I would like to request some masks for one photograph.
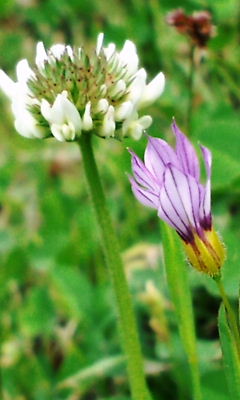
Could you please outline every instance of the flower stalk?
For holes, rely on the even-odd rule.
[[[192,395],[194,400],[202,400],[199,362],[195,329],[193,308],[191,294],[188,277],[188,274],[182,252],[181,244],[175,232],[165,223],[161,221],[161,228],[164,256],[164,262],[168,284],[172,300],[174,304],[178,325],[179,332],[181,339],[187,358],[191,376],[192,390]]]
[[[221,279],[221,276],[217,277],[214,278],[214,279],[218,287],[226,312],[226,314],[229,326],[232,332],[233,336],[235,340],[237,350],[239,359],[240,359],[240,335],[238,323],[236,316],[229,301],[227,294],[226,294],[224,286]]]
[[[98,171],[93,152],[91,140],[91,135],[82,135],[79,140],[79,144],[81,149],[85,173],[89,188],[102,238],[102,242],[112,284],[115,295],[119,321],[119,326],[123,348],[125,352],[127,360],[127,367],[132,398],[135,400],[151,400],[145,381],[142,358],[139,339],[136,326],[132,303],[125,275],[118,242],[106,204],[106,200]]]

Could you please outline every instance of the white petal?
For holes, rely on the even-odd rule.
[[[0,70],[0,87],[1,89],[5,94],[7,96],[11,99],[13,98],[16,90],[16,83],[2,70]]]
[[[44,118],[48,120],[50,124],[54,124],[60,126],[66,123],[72,123],[74,127],[76,134],[80,133],[82,124],[80,115],[78,111],[73,103],[67,99],[67,93],[68,92],[64,91],[60,94],[58,94],[56,99],[52,107],[49,104],[46,100],[42,100],[41,107],[41,112]]]
[[[107,110],[109,105],[108,101],[104,98],[100,100],[99,101],[96,108],[96,112],[99,113],[97,112],[101,113],[105,113]]]
[[[110,137],[114,134],[115,128],[114,112],[114,108],[113,106],[109,106],[108,110],[103,119],[102,126],[100,132],[101,135],[105,137]]]
[[[93,122],[91,116],[90,110],[91,108],[91,102],[89,101],[86,105],[85,110],[82,121],[82,129],[86,131],[87,131],[91,130],[93,126]]]
[[[82,121],[79,113],[77,109],[73,103],[66,98],[64,98],[62,102],[62,104],[64,108],[64,119],[67,121],[72,123],[75,129],[76,133],[80,133],[82,125]]]
[[[34,72],[32,70],[29,66],[28,62],[26,59],[22,59],[24,60],[19,61],[16,67],[17,78],[19,82],[25,84],[31,78],[35,76]]]
[[[66,48],[64,44],[57,44],[53,45],[50,49],[50,54],[52,54],[55,58],[59,60],[62,56],[64,53]]]
[[[124,102],[119,106],[115,108],[115,120],[118,121],[122,121],[130,116],[133,110],[133,105],[131,101],[127,101],[125,102]]]
[[[126,89],[126,85],[125,81],[121,79],[121,80],[118,81],[111,89],[109,94],[113,97],[125,91]]]
[[[129,95],[128,93],[127,100],[133,101],[133,104],[137,104],[141,98],[142,96],[143,91],[145,90],[146,84],[146,72],[144,68],[141,68],[137,73],[134,80],[131,84],[128,89]]]
[[[107,61],[111,58],[115,51],[116,47],[114,43],[110,43],[106,48],[103,48],[103,50],[105,54]]]
[[[74,140],[75,138],[75,129],[72,123],[70,121],[68,124],[64,124],[61,129],[62,129],[63,137],[64,135],[65,140]]]
[[[50,123],[54,123],[59,125],[63,124],[65,120],[64,115],[65,110],[64,109],[64,99],[66,99],[64,95],[60,94],[58,94],[55,101],[54,101],[53,105],[50,110],[49,118],[48,119]]]
[[[145,129],[147,129],[152,123],[152,117],[148,115],[144,116],[142,116],[138,121],[139,124]]]
[[[149,116],[144,116],[139,119],[138,118],[138,114],[134,113],[129,120],[124,121],[123,126],[123,132],[124,136],[127,135],[131,136],[133,139],[138,140],[140,139],[145,129],[150,126],[152,122],[152,118]]]
[[[139,103],[138,108],[147,106],[154,102],[162,93],[164,89],[165,83],[165,77],[164,75],[161,71],[145,88],[143,92]]]
[[[125,44],[124,44],[123,48],[119,54],[119,57],[123,64],[127,66],[127,70],[129,74],[133,74],[136,73],[138,66],[138,58],[135,44],[129,40],[126,40]]]
[[[20,135],[25,137],[28,138],[44,138],[46,135],[46,129],[45,129],[41,127],[37,126],[37,122],[30,113],[26,110],[22,109],[22,112],[15,121],[15,127],[17,131]]]
[[[39,42],[37,43],[36,52],[36,57],[35,62],[39,70],[40,70],[44,69],[45,65],[45,61],[48,61],[48,57],[44,46],[43,42]]]
[[[122,127],[123,134],[124,136],[128,134],[128,131],[133,122],[137,122],[136,121],[138,118],[138,113],[134,110],[136,109],[134,109],[128,118],[123,122]]]
[[[104,36],[103,32],[102,34],[101,32],[98,36],[97,40],[96,53],[98,55],[99,55],[102,48]]]
[[[61,125],[54,124],[53,123],[50,127],[52,133],[54,137],[58,140],[62,142],[66,141],[65,140],[61,127]]]
[[[47,121],[51,121],[51,110],[52,108],[47,100],[43,99],[42,100],[41,105],[40,110],[41,108],[41,113],[43,116]]]
[[[136,123],[132,125],[129,131],[129,132],[130,135],[133,139],[138,140],[140,139],[142,135],[144,130],[142,126],[140,124]]]
[[[74,57],[73,52],[73,50],[71,46],[67,45],[66,47],[67,53],[70,59],[73,61]]]

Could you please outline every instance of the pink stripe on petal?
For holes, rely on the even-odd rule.
[[[159,189],[159,187],[155,179],[145,166],[141,159],[133,152],[129,150],[132,157],[131,162],[132,160],[132,170],[135,178],[138,183],[151,191],[156,192],[158,193]]]
[[[146,206],[157,209],[159,205],[159,200],[158,196],[154,193],[148,191],[140,187],[135,181],[132,177],[128,178],[130,179],[132,190],[136,198],[145,206]]]
[[[182,171],[191,175],[198,180],[199,180],[200,174],[200,170],[198,158],[195,150],[191,143],[188,139],[180,130],[177,125],[175,121],[174,121],[172,125],[172,128],[176,138],[176,152],[179,162],[180,162]]]
[[[163,140],[159,138],[148,136],[148,142],[146,150],[145,149],[144,160],[145,164],[148,169],[155,177],[157,181],[161,184],[162,182],[163,175],[166,165],[170,163],[178,167],[178,162],[177,157],[174,150]]]
[[[167,194],[169,198],[181,220],[190,230],[194,227],[198,232],[200,228],[199,219],[199,207],[201,200],[201,191],[198,184],[194,178],[190,175],[186,175],[184,174],[176,168],[170,165],[166,170],[164,177],[164,187]]]
[[[160,194],[160,205],[158,209],[158,216],[166,222],[176,230],[185,239],[187,239],[190,235],[190,233],[188,227],[182,219],[178,212],[175,208],[173,202],[172,204],[171,200],[163,187]]]
[[[205,164],[207,176],[207,180],[206,184],[203,198],[200,210],[200,217],[204,224],[206,228],[210,229],[211,227],[211,173],[212,159],[212,155],[209,149],[203,146],[200,146],[203,156]]]

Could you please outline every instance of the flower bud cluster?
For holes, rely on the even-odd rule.
[[[160,72],[150,83],[146,84],[147,74],[143,68],[138,69],[138,57],[135,46],[131,41],[127,40],[121,51],[117,52],[113,43],[103,48],[103,34],[99,34],[95,51],[90,57],[83,48],[74,48],[60,44],[53,45],[49,50],[45,50],[43,43],[37,43],[35,66],[31,68],[26,60],[21,60],[17,65],[17,82],[13,81],[0,69],[0,86],[10,99],[15,120],[15,128],[22,135],[29,138],[42,138],[53,136],[60,141],[74,141],[84,132],[93,133],[104,138],[114,137],[121,140],[124,136],[130,136],[136,139],[140,138],[144,129],[148,128],[153,120],[149,115],[139,116],[139,110],[155,101],[161,94],[164,88],[164,75]]]

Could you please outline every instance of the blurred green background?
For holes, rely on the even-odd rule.
[[[88,195],[78,146],[73,143],[58,143],[53,139],[42,141],[25,139],[15,133],[8,100],[1,93],[0,104],[1,157],[0,163],[0,284],[1,398],[5,400],[96,400],[129,400],[127,378],[116,326],[116,314],[93,211]],[[36,41],[43,40],[46,46],[60,42],[94,47],[99,32],[105,32],[105,44],[114,41],[120,49],[127,38],[136,42],[141,63],[146,68],[150,80],[162,69],[167,79],[164,95],[147,111],[155,118],[149,134],[173,140],[170,129],[171,120],[174,115],[183,131],[190,134],[195,143],[201,142],[212,150],[214,158],[212,199],[215,224],[227,246],[228,258],[224,267],[224,280],[229,295],[236,301],[239,281],[240,197],[240,78],[239,67],[240,45],[240,8],[238,0],[195,1],[159,0],[70,0],[0,0],[0,67],[15,78],[15,64],[21,57],[34,61]],[[149,385],[156,399],[169,399],[190,400],[189,373],[178,335],[173,307],[168,292],[163,266],[159,223],[156,212],[139,205],[132,195],[126,173],[130,173],[130,161],[126,146],[132,147],[139,155],[143,154],[147,140],[120,142],[95,138],[96,157],[106,190],[109,205],[122,248],[129,282],[133,296]],[[217,312],[220,300],[211,281],[188,267],[193,297],[205,400],[229,400],[223,368],[217,330]],[[191,107],[191,125],[187,123],[189,101],[190,41],[166,23],[167,13],[183,5],[188,13],[204,9],[210,11],[218,34],[210,41],[203,57],[195,64],[193,99]]]

